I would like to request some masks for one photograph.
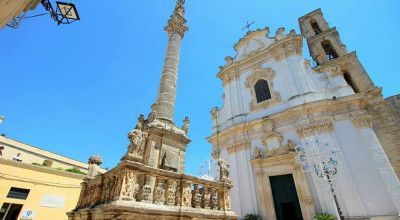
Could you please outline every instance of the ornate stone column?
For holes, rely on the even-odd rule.
[[[176,90],[176,86],[178,74],[178,67],[179,63],[181,42],[185,32],[188,30],[184,16],[185,10],[183,5],[185,1],[183,0],[178,0],[173,14],[169,20],[167,25],[164,30],[168,32],[169,38],[168,46],[160,83],[159,87],[157,100],[158,112],[157,118],[171,122],[173,121],[174,110],[175,106]]]

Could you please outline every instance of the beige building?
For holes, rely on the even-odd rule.
[[[88,164],[65,157],[0,135],[0,147],[1,151],[0,158],[0,220],[25,219],[43,220],[56,219],[58,220],[67,219],[66,212],[74,208],[78,200],[82,182],[88,170]]]
[[[10,20],[15,18],[24,12],[35,9],[37,5],[42,1],[40,0],[1,0],[0,3],[0,29],[4,27]]]

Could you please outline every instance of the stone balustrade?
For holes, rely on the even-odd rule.
[[[118,166],[106,173],[98,175],[95,179],[83,183],[81,194],[76,209],[89,208],[104,204],[111,203],[115,201],[132,201],[132,204],[143,203],[148,203],[165,206],[178,206],[212,210],[230,211],[231,207],[230,190],[232,186],[229,180],[225,179],[218,181],[210,181],[179,173],[158,169],[144,165],[140,163],[131,161],[122,161]]]

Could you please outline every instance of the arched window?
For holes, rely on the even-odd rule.
[[[355,85],[349,73],[345,72],[344,71],[343,76],[347,84],[353,89],[354,93],[360,92],[359,91],[358,89]]]
[[[311,26],[313,29],[316,35],[322,32],[317,22],[313,19],[313,20],[310,21],[311,25]]]
[[[266,100],[270,99],[271,97],[270,91],[268,86],[268,82],[266,80],[262,80],[262,79],[258,81],[257,82],[254,87],[257,101],[257,103],[259,103]]]
[[[329,60],[331,60],[337,58],[338,56],[330,41],[328,40],[324,40],[326,41],[321,42],[321,44],[325,52],[328,59]]]

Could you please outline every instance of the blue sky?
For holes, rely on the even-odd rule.
[[[0,127],[0,133],[5,133],[10,137],[84,162],[92,154],[100,154],[103,158],[105,167],[113,168],[127,149],[127,132],[134,127],[138,115],[142,113],[147,115],[155,99],[167,42],[167,36],[163,29],[174,6],[174,0],[144,0],[87,1],[75,0],[82,21],[70,25],[58,26],[47,16],[25,20],[18,29],[3,28],[0,32],[0,115],[7,117]],[[191,119],[190,137],[192,141],[187,152],[187,173],[196,174],[201,163],[209,158],[211,147],[205,139],[211,132],[210,109],[214,106],[221,106],[222,84],[215,76],[226,55],[234,55],[233,45],[244,35],[242,28],[248,20],[256,22],[253,28],[269,26],[272,34],[281,26],[299,31],[297,20],[300,16],[321,7],[330,25],[337,27],[343,42],[350,51],[356,50],[359,58],[375,83],[382,87],[385,97],[399,93],[400,83],[399,65],[400,37],[400,0],[375,1],[371,0],[356,1],[340,0],[331,1],[323,0],[201,0],[186,0],[187,18],[190,29],[183,40],[175,119],[179,126],[186,115]],[[42,13],[43,9],[39,7],[29,15]]]

